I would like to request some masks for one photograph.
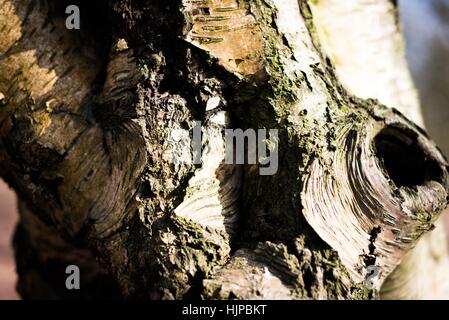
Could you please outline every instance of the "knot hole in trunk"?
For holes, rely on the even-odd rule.
[[[434,157],[428,147],[426,142],[421,140],[416,133],[410,130],[392,126],[383,129],[375,136],[374,141],[376,156],[381,162],[389,177],[398,188],[403,187],[409,187],[421,185],[428,181],[434,181],[442,183],[444,179],[442,169],[440,164]]]

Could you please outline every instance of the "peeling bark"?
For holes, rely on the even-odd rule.
[[[318,28],[317,33],[325,53],[332,61],[336,69],[337,74],[347,90],[359,97],[375,98],[389,106],[394,106],[422,128],[424,123],[416,92],[411,83],[409,71],[406,64],[404,50],[405,46],[397,13],[396,3],[385,1],[367,1],[362,4],[354,1],[346,1],[344,7],[339,6],[336,1],[321,1],[311,5]],[[417,248],[407,254],[395,272],[389,276],[387,283],[383,286],[381,294],[382,298],[393,299],[445,298],[448,294],[449,283],[446,279],[445,271],[449,265],[448,249],[445,243],[445,233],[442,223],[436,221],[437,229],[419,241]],[[381,21],[384,23],[365,23],[368,21]],[[336,15],[330,13],[337,11],[345,13]],[[364,50],[355,50],[361,46]],[[433,269],[432,274],[426,271]],[[376,83],[375,87],[369,83]]]
[[[447,202],[447,162],[424,132],[398,112],[374,100],[361,100],[345,90],[321,47],[313,10],[306,1],[282,0],[217,0],[152,2],[120,0],[101,2],[111,15],[76,34],[64,29],[59,10],[52,0],[33,5],[21,0],[0,0],[0,59],[1,124],[0,172],[21,198],[21,227],[16,243],[17,260],[31,251],[41,269],[55,256],[63,265],[62,248],[78,248],[101,260],[93,274],[105,274],[120,288],[120,294],[128,298],[175,299],[190,298],[259,299],[365,299],[377,297],[380,285],[424,233],[428,232]],[[224,165],[225,142],[222,133],[225,128],[279,129],[279,172],[272,176],[259,176],[258,165]],[[191,161],[172,162],[178,152],[192,157],[189,143],[173,148],[172,135],[182,129],[192,131],[196,121],[202,121],[203,147],[201,166]],[[19,269],[23,297],[46,296],[32,291],[30,278],[56,285],[30,268]],[[367,266],[374,264],[381,268],[381,278],[373,291],[363,286]],[[95,33],[89,43],[85,37],[97,24],[106,26],[104,31],[110,41]],[[210,108],[211,100],[218,101],[218,108]]]

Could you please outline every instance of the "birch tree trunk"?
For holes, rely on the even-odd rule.
[[[447,279],[441,272],[422,273],[422,265],[443,268],[448,263],[445,248],[433,249],[434,238],[443,234],[436,221],[447,204],[449,184],[446,159],[421,128],[420,108],[403,58],[403,46],[393,1],[358,1],[236,0],[102,1],[52,1],[0,0],[0,175],[18,192],[21,220],[14,239],[21,295],[26,298],[111,297],[162,299],[202,298],[207,299],[369,299],[381,296],[388,298],[445,296]],[[225,129],[277,129],[265,141],[278,156],[278,170],[272,175],[260,175],[267,162],[263,157],[258,164],[225,164],[226,146]],[[196,122],[201,121],[202,144],[201,163],[180,134],[194,131]],[[71,292],[64,287],[66,265],[77,264],[81,269],[82,290]],[[72,3],[81,8],[81,30],[67,30],[65,8]],[[379,271],[372,284],[367,286],[372,265]]]

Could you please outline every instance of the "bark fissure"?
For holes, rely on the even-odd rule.
[[[23,0],[0,0],[0,56],[1,128],[2,146],[0,153],[2,176],[7,178],[28,206],[22,208],[22,240],[31,242],[43,265],[48,251],[61,258],[61,246],[48,245],[50,249],[37,245],[45,236],[34,231],[40,225],[57,229],[72,250],[72,242],[92,251],[107,266],[110,278],[120,287],[121,294],[130,298],[174,299],[187,298],[305,298],[366,299],[377,295],[377,289],[424,232],[430,231],[440,211],[446,206],[448,185],[446,160],[423,132],[398,112],[373,101],[353,97],[339,84],[340,76],[324,53],[317,16],[322,15],[319,5],[293,0],[211,0],[202,2],[172,0],[165,3],[121,0],[99,3],[111,10],[105,33],[111,40],[77,49],[86,33],[74,35],[64,29],[59,14],[62,7],[49,0],[29,7]],[[279,130],[279,171],[273,176],[259,176],[259,165],[224,164],[225,150],[224,129],[239,128]],[[193,163],[191,147],[181,135],[194,129],[195,121],[202,121],[202,164]],[[363,286],[367,266],[374,264],[382,269],[374,291]],[[410,177],[411,167],[403,166],[408,158],[420,171]],[[22,292],[31,296],[24,281]],[[398,158],[398,149],[408,156]]]

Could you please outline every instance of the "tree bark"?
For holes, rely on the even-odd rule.
[[[194,0],[146,1],[116,0],[96,2],[72,1],[81,8],[81,31],[67,30],[64,25],[66,1],[0,0],[0,174],[19,194],[21,220],[15,238],[20,293],[26,298],[61,297],[114,297],[162,299],[202,298],[207,299],[368,299],[378,297],[382,284],[395,290],[383,290],[388,298],[403,297],[397,292],[414,286],[394,279],[410,271],[394,271],[413,251],[420,238],[433,228],[438,216],[447,204],[449,184],[446,159],[419,126],[419,107],[404,63],[392,74],[391,61],[403,61],[402,53],[387,54],[380,69],[379,81],[393,77],[397,87],[379,86],[384,96],[351,83],[369,76],[371,70],[360,70],[354,74],[339,66],[340,59],[328,50],[341,40],[331,34],[338,29],[328,17],[337,1],[257,0]],[[268,145],[278,146],[278,172],[273,175],[260,175],[261,165],[224,164],[226,144],[224,133],[227,128],[279,130],[267,138]],[[174,147],[171,140],[178,132],[194,130],[196,121],[202,121],[202,164],[195,164],[189,144],[181,143]],[[84,288],[75,294],[64,289],[64,270],[70,263],[79,265]],[[369,265],[381,270],[373,288],[365,286]],[[400,43],[399,31],[381,34],[387,42]],[[362,41],[355,48],[361,51],[386,42],[366,44]],[[180,155],[187,155],[189,161],[175,162]],[[390,1],[380,1],[381,5],[394,8]],[[353,37],[351,43],[367,40]],[[412,259],[424,259],[421,253]]]
[[[326,53],[334,64],[338,77],[347,90],[358,97],[375,98],[387,106],[394,106],[410,119],[420,126],[424,127],[423,113],[426,109],[422,110],[413,86],[405,58],[405,46],[401,31],[401,25],[397,9],[391,1],[346,1],[343,6],[338,1],[326,0],[312,6],[320,40]],[[445,275],[449,262],[443,223],[437,222],[437,229],[422,239],[415,249],[408,253],[396,271],[389,276],[389,280],[382,288],[382,298],[435,299],[448,297],[449,284]],[[426,272],[433,269],[432,273]],[[427,104],[426,108],[432,107]],[[444,144],[439,146],[445,148]]]

